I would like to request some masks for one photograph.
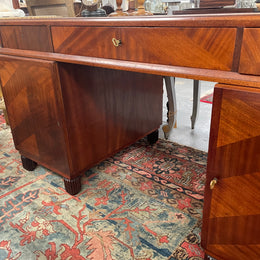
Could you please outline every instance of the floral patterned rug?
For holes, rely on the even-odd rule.
[[[88,171],[82,179],[82,190],[78,195],[72,196],[66,193],[63,188],[63,181],[61,177],[45,168],[38,166],[34,172],[28,172],[22,168],[19,154],[14,148],[9,127],[4,127],[4,120],[0,116],[0,260],[4,259],[75,260],[87,259],[96,260],[122,260],[136,260],[191,259],[196,260],[205,258],[200,243],[200,239],[203,199],[207,154],[203,152],[162,140],[151,146],[143,139],[93,168]]]

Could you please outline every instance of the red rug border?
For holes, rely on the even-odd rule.
[[[213,93],[210,93],[210,94],[203,96],[200,100],[200,102],[209,103],[207,104],[212,104],[212,101],[205,100],[212,96],[213,98]]]

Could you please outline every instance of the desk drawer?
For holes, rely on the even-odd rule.
[[[240,61],[239,72],[245,74],[260,75],[260,29],[256,28],[248,28],[244,29],[242,45],[241,52]]]
[[[199,68],[214,69],[230,71],[232,67],[234,44],[235,46],[236,28],[151,28],[129,27],[122,28],[90,27],[86,28],[80,27],[52,27],[53,43],[55,52],[67,54],[123,60],[148,63],[190,67]],[[121,46],[115,47],[112,42],[112,37],[122,41]]]
[[[234,45],[235,45],[236,29],[230,28],[156,28],[124,28],[121,32],[123,50],[121,52],[121,59],[144,62],[150,63],[198,68],[215,69],[230,71],[232,66]]]
[[[49,52],[53,51],[49,28],[46,26],[0,26],[0,31],[1,35],[0,37],[2,41],[2,47],[7,48],[40,51]]]
[[[85,56],[93,57],[106,58],[111,58],[116,59],[118,54],[118,49],[114,46],[112,42],[112,38],[117,38],[120,36],[118,28],[106,27],[57,27],[53,26],[51,30],[52,30],[52,35],[54,50],[54,52],[66,54]]]

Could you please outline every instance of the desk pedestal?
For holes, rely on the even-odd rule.
[[[24,158],[25,166],[32,161],[44,166],[58,173],[64,177],[66,190],[73,195],[80,191],[80,177],[86,170],[120,150],[141,138],[157,130],[162,122],[162,77],[158,76],[139,73],[107,69],[41,60],[1,56],[0,68],[3,90],[15,146]]]
[[[259,190],[260,184],[260,102],[260,90],[255,88],[219,84],[215,86],[214,94],[211,127],[207,172],[207,178],[205,187],[202,238],[202,244],[207,254],[217,259],[259,259],[260,253],[260,204],[259,206],[260,196]]]

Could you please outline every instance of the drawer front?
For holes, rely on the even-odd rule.
[[[241,52],[240,61],[239,72],[244,74],[259,75],[260,75],[260,29],[254,28],[247,28],[245,29],[244,29],[242,45]]]
[[[158,28],[126,28],[122,30],[122,50],[120,58],[128,60],[159,64],[188,67],[223,70],[230,71],[232,67],[234,47],[235,45],[236,29],[232,28]]]
[[[40,51],[51,52],[53,51],[49,28],[46,26],[0,26],[0,30],[2,42],[2,47],[7,48]]]
[[[168,65],[221,70],[230,71],[232,66],[236,34],[236,29],[232,28],[149,28],[128,27],[122,28],[91,27],[87,28],[79,27],[52,27],[54,50],[59,53],[114,59],[148,63]],[[117,47],[113,45],[112,38],[121,40],[121,44]]]
[[[116,59],[118,54],[118,49],[114,46],[111,39],[119,37],[119,29],[110,27],[109,28],[105,27],[58,27],[54,26],[51,30],[52,30],[52,35],[54,50],[54,52],[66,54],[86,56],[92,57],[107,58],[111,58]]]

